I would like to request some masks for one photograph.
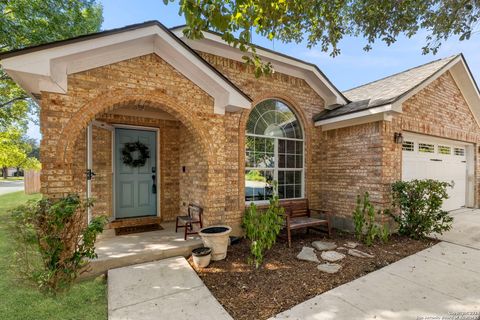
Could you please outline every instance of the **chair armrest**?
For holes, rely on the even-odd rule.
[[[313,212],[322,213],[322,214],[331,215],[331,212],[329,210],[323,209],[313,208],[308,209]]]

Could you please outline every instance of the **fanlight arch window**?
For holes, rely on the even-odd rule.
[[[272,197],[274,185],[273,180],[277,182],[277,191],[280,199],[289,199],[302,198],[304,194],[304,134],[298,118],[289,106],[280,100],[270,99],[262,102],[254,107],[249,116],[246,127],[245,196],[245,201],[265,201]]]

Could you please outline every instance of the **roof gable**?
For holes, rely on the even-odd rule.
[[[156,54],[214,98],[215,113],[222,113],[251,107],[251,99],[223,75],[214,68],[159,22],[153,21],[98,33],[5,53],[0,55],[1,62],[4,69],[15,81],[34,97],[45,91],[61,93],[66,93],[68,89],[68,75],[151,53]]]
[[[303,79],[323,98],[326,104],[327,108],[334,105],[343,105],[349,102],[348,100],[321,71],[315,64],[309,63],[287,55],[262,47],[252,44],[256,49],[256,53],[266,62],[270,62],[273,66],[275,71]],[[190,47],[196,50],[224,57],[238,61],[243,61],[244,53],[237,48],[231,46],[223,40],[219,34],[211,31],[203,33],[205,39],[197,40],[192,40],[188,39],[184,36],[182,31],[185,26],[179,26],[171,29],[174,33]]]
[[[480,92],[467,64],[462,54],[434,61],[352,89],[346,91],[345,95],[354,101],[333,110],[326,110],[313,117],[317,126],[327,126],[333,128],[346,125],[353,119],[364,118],[366,122],[368,116],[373,121],[380,119],[388,119],[392,114],[402,112],[402,103],[420,91],[446,72],[449,71],[473,113],[478,123],[480,123]],[[385,115],[382,118],[377,116],[381,113]]]

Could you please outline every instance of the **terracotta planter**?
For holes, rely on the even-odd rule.
[[[200,230],[199,235],[201,236],[204,246],[212,249],[211,258],[213,261],[224,260],[227,254],[227,250],[229,239],[229,235],[232,229],[228,226],[222,225],[215,226],[211,226]]]
[[[192,250],[192,254],[193,262],[196,268],[204,268],[208,266],[210,262],[211,258],[211,248],[205,247],[201,247],[196,249]]]

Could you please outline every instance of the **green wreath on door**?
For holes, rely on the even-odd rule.
[[[144,144],[139,141],[135,142],[131,142],[125,143],[121,151],[123,163],[131,167],[135,168],[144,166],[148,158],[150,158],[150,152],[148,147]],[[132,155],[134,152],[138,152],[139,156],[134,158]]]

